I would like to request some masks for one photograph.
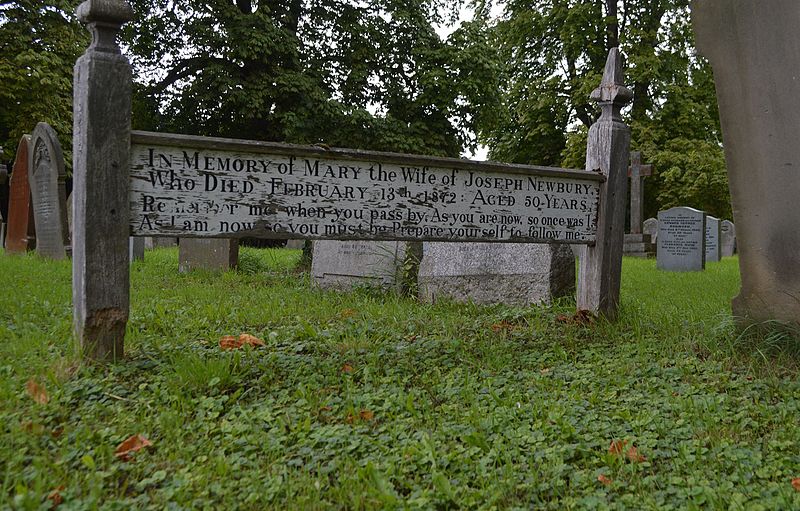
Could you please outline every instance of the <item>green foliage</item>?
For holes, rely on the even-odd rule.
[[[457,12],[460,2],[421,0],[409,3],[390,0],[362,3],[337,0],[318,0],[306,3],[298,0],[277,0],[256,2],[212,3],[196,0],[178,3],[164,0],[134,0],[137,19],[125,29],[138,79],[133,125],[178,132],[423,153],[458,156],[464,147],[474,146],[475,118],[490,116],[496,97],[496,65],[492,48],[473,35],[482,31],[480,24],[467,24],[445,41],[436,34],[433,24],[445,22]],[[160,106],[155,117],[147,113],[155,105]]]
[[[5,149],[0,159],[10,159],[15,152],[21,136],[25,133],[31,133],[37,122],[47,122],[55,129],[64,152],[67,169],[71,172],[72,122],[72,79],[74,62],[89,44],[89,34],[78,24],[74,11],[80,0],[36,0],[4,2],[0,8],[0,102],[0,145]]]
[[[0,256],[0,308],[0,508],[31,509],[51,507],[46,495],[62,485],[63,508],[426,509],[797,509],[800,495],[791,487],[800,453],[796,421],[800,392],[797,339],[744,339],[732,331],[729,302],[739,287],[736,258],[710,264],[703,273],[680,274],[656,271],[653,260],[624,260],[621,322],[588,326],[559,322],[558,315],[571,313],[575,303],[533,308],[489,307],[448,303],[426,305],[388,293],[323,293],[293,271],[300,251],[247,249],[248,258],[261,257],[260,271],[178,274],[176,249],[152,250],[132,268],[132,303],[125,362],[105,368],[76,363],[71,344],[70,261],[54,262],[31,256]],[[265,340],[266,347],[225,353],[216,346],[220,336],[249,332]],[[114,447],[133,434],[142,434],[154,444],[126,461],[114,457]],[[611,440],[627,440],[646,459],[636,463],[608,452]],[[50,402],[37,405],[24,390],[30,377],[45,386]],[[599,474],[611,479],[607,486],[598,481]]]

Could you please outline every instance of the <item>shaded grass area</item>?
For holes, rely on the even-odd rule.
[[[790,484],[800,473],[800,433],[796,427],[800,397],[793,338],[742,338],[732,328],[729,302],[739,288],[736,259],[711,264],[704,273],[674,274],[656,271],[654,261],[624,260],[621,321],[588,325],[562,322],[574,310],[574,300],[537,308],[485,307],[448,303],[428,305],[367,289],[341,295],[312,289],[307,274],[292,271],[300,251],[242,249],[240,272],[178,274],[176,250],[148,251],[146,261],[132,266],[132,303],[125,362],[104,369],[77,363],[70,335],[70,264],[0,255],[0,482],[0,504],[23,509],[49,508],[48,493],[59,487],[65,509],[142,508],[341,509],[411,508],[430,509],[800,509],[800,495]],[[218,348],[218,337],[248,332],[265,340],[266,347],[225,353]],[[127,462],[114,457],[114,447],[132,434],[142,434],[154,443]],[[37,405],[24,389],[30,377],[45,386],[50,402]],[[644,460],[636,461],[608,452],[613,439],[635,447]]]

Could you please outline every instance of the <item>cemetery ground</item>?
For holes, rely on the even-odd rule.
[[[624,259],[621,319],[615,325],[573,316],[574,300],[533,308],[485,307],[448,303],[428,305],[367,289],[343,294],[312,289],[308,274],[294,270],[300,251],[242,249],[240,270],[222,274],[177,272],[177,249],[160,249],[132,266],[131,314],[126,341],[127,360],[105,368],[78,362],[71,335],[70,263],[0,255],[0,507],[84,509],[172,508],[317,509],[337,508],[630,509],[799,509],[800,459],[798,344],[789,335],[736,335],[730,315],[730,300],[739,288],[737,260],[729,257],[699,273],[657,272],[654,260]],[[219,338],[244,332],[258,336],[266,345],[225,351]],[[147,447],[125,453],[119,444],[137,434],[147,439]]]

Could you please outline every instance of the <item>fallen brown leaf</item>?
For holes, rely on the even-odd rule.
[[[791,482],[792,487],[797,491],[800,491],[800,478],[793,478]]]
[[[347,309],[343,309],[340,313],[340,317],[343,319],[346,319],[351,317],[355,315],[357,312],[353,309],[349,308],[345,308]]]
[[[239,340],[239,339],[234,336],[224,336],[220,338],[219,345],[221,349],[226,350],[231,350],[240,348],[242,345]]]
[[[370,411],[371,410],[362,409],[359,414],[361,419],[366,421],[370,421],[374,419],[374,412]]]
[[[153,445],[147,438],[140,434],[133,435],[119,444],[115,450],[115,456],[124,461],[130,460],[132,454],[142,449]]]
[[[341,369],[341,372],[346,373],[352,373],[353,371],[353,367],[349,364],[344,364]]]
[[[592,312],[588,310],[578,310],[575,314],[571,316],[565,315],[558,315],[555,320],[560,323],[570,324],[585,325],[590,325],[594,323],[596,318]]]
[[[610,445],[608,450],[609,454],[617,455],[621,455],[624,451],[624,450],[627,445],[627,441],[623,440],[613,440]]]
[[[250,334],[246,333],[241,333],[238,340],[243,345],[249,345],[253,347],[261,347],[265,346],[264,341]]]
[[[51,501],[51,505],[50,509],[54,509],[63,503],[63,498],[60,493],[62,491],[66,488],[62,485],[49,492],[46,498]]]
[[[631,462],[635,462],[637,463],[646,461],[645,457],[640,454],[635,446],[631,446],[626,452],[626,456]]]
[[[505,320],[499,322],[491,325],[491,330],[497,333],[504,332],[508,332],[518,328],[518,326]]]
[[[613,480],[609,478],[603,474],[600,474],[597,479],[600,482],[604,485],[608,486],[612,484]]]
[[[26,389],[28,393],[36,403],[41,404],[46,404],[49,402],[49,398],[43,385],[39,385],[34,379],[29,379],[26,384]]]

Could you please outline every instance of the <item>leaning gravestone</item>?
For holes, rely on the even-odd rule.
[[[21,137],[18,147],[10,181],[9,202],[9,213],[5,249],[7,253],[24,253],[35,247],[35,227],[32,207],[30,186],[28,176],[29,162],[31,151],[31,136],[26,134]]]
[[[411,244],[407,242],[393,241],[346,241],[322,240],[314,242],[312,266],[311,270],[313,282],[321,288],[343,290],[347,290],[362,285],[399,289],[402,283],[403,266]]]
[[[67,218],[66,193],[65,181],[66,177],[63,156],[55,131],[47,123],[38,123],[31,136],[31,148],[29,178],[36,230],[36,252],[41,256],[53,259],[64,259],[67,255],[66,248],[69,244],[69,232]]]
[[[657,268],[668,271],[698,271],[705,269],[705,224],[706,214],[702,211],[686,207],[676,207],[658,213],[658,231]]]
[[[658,220],[655,218],[649,218],[643,222],[643,233],[650,235],[652,243],[657,246],[658,224]]]
[[[555,298],[575,295],[575,257],[568,246],[549,244],[506,244],[472,243],[468,244],[432,242],[423,244],[423,256],[419,267],[418,282],[420,298],[431,303],[443,298],[486,304],[500,303],[523,306],[540,303],[551,303]]]
[[[699,52],[708,58],[713,68],[737,235],[742,290],[732,303],[732,313],[745,324],[775,320],[800,324],[800,231],[797,227],[797,199],[800,194],[800,145],[797,138],[800,133],[800,81],[800,38],[796,35],[800,22],[800,2],[792,0],[693,0],[692,15]]]
[[[736,231],[734,223],[728,220],[723,220],[720,225],[720,247],[722,257],[729,257],[733,256],[736,250]]]
[[[222,239],[182,238],[179,245],[179,272],[184,273],[199,269],[218,271],[224,271],[236,267],[238,263],[239,244],[238,240]]]
[[[706,219],[705,238],[705,254],[706,262],[719,262],[721,258],[720,253],[720,220],[714,216],[707,215]]]

